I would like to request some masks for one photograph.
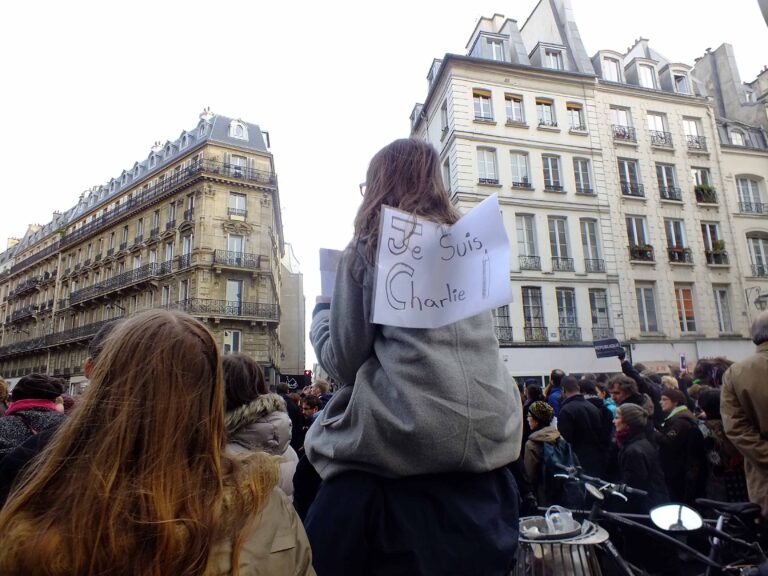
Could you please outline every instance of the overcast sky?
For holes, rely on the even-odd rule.
[[[523,24],[537,1],[444,0],[369,2],[165,1],[98,2],[45,0],[6,4],[0,24],[0,70],[3,137],[0,141],[3,207],[0,211],[0,242],[23,235],[28,223],[48,223],[54,210],[68,210],[86,188],[106,182],[148,155],[152,142],[176,139],[183,129],[193,128],[203,107],[210,106],[213,112],[255,123],[270,134],[284,216],[284,238],[293,245],[304,276],[308,312],[319,289],[317,246],[342,248],[349,239],[368,160],[383,144],[408,134],[411,108],[426,97],[426,75],[433,59],[449,52],[462,54],[478,17],[500,13]],[[640,36],[650,39],[653,48],[675,62],[692,64],[695,58],[725,42],[733,45],[743,81],[752,81],[768,60],[768,30],[755,0],[731,0],[726,6],[693,0],[649,0],[639,1],[571,0],[575,17],[589,56],[603,48],[624,52]],[[310,366],[314,356],[308,348],[307,361]]]

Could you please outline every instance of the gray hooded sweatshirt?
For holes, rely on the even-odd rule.
[[[353,469],[393,477],[456,471],[485,472],[504,466],[519,457],[522,429],[522,408],[517,386],[501,361],[490,311],[436,329],[413,329],[372,324],[369,320],[372,314],[375,268],[366,262],[364,245],[351,242],[340,261],[331,308],[317,311],[312,322],[310,338],[320,364],[334,379],[343,384],[308,431],[304,448],[310,461],[324,479]]]

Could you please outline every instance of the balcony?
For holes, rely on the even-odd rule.
[[[92,259],[90,258],[86,258],[83,263],[83,266],[86,267],[90,266],[92,262]]]
[[[176,225],[176,220],[174,219],[167,221],[165,225],[165,230],[168,231],[173,229]]]
[[[95,255],[94,262],[97,263],[101,261],[102,259],[102,254],[100,253]]]
[[[693,264],[693,260],[692,253],[691,249],[687,247],[671,247],[667,249],[669,261],[670,263],[679,264]]]
[[[10,317],[10,322],[14,322],[28,318],[30,318],[38,311],[38,306],[34,305],[27,305],[12,313]]]
[[[499,341],[500,345],[509,344],[513,343],[513,332],[512,327],[508,326],[494,326],[496,336]]]
[[[612,125],[613,138],[615,141],[619,141],[637,143],[636,131],[633,127],[618,125]]]
[[[697,203],[717,204],[717,194],[715,188],[711,186],[703,184],[699,184],[694,186],[694,190]]]
[[[628,182],[620,182],[620,188],[623,196],[625,196],[642,198],[645,197],[643,184]]]
[[[729,260],[727,251],[722,250],[718,251],[710,250],[705,250],[706,261],[708,266],[725,266],[729,265]]]
[[[541,261],[539,256],[520,255],[519,258],[520,270],[541,270]]]
[[[739,212],[746,214],[764,214],[768,213],[768,204],[760,202],[745,202],[739,201]]]
[[[157,227],[152,228],[150,231],[150,239],[153,238],[157,237],[159,234],[160,229],[158,225]]]
[[[134,237],[134,246],[141,244],[143,241],[143,234],[141,234]]]
[[[548,342],[549,340],[547,327],[542,327],[524,326],[524,337],[525,341],[530,342]]]
[[[483,122],[494,122],[494,120],[493,116],[477,115],[477,113],[474,117],[475,122],[476,121]]]
[[[593,195],[595,194],[594,190],[590,187],[584,186],[577,184],[576,187],[576,193],[581,194],[589,195]]]
[[[130,271],[125,272],[88,287],[72,292],[69,298],[71,304],[76,304],[108,293],[126,287],[171,273],[171,261],[160,264],[158,263],[150,263]]]
[[[581,328],[576,326],[558,326],[559,334],[559,340],[562,342],[582,342]]]
[[[614,329],[610,327],[606,327],[592,326],[592,337],[593,341],[611,338],[614,338]]]
[[[669,201],[682,202],[682,193],[680,188],[673,186],[660,186],[659,189],[661,199]]]
[[[768,277],[768,264],[760,264],[756,265],[751,265],[752,277]]]
[[[497,185],[500,183],[499,182],[498,178],[485,178],[481,177],[477,180],[479,184],[492,185]]]
[[[260,266],[260,255],[233,251],[221,250],[215,250],[214,255],[214,264],[217,264],[232,267],[241,268],[258,269]]]
[[[668,132],[649,130],[650,137],[652,146],[660,147],[673,148],[672,134]]]
[[[191,254],[184,254],[180,256],[178,267],[179,270],[186,268],[187,268],[192,265],[191,264]]]
[[[689,151],[700,152],[706,152],[707,148],[706,137],[700,136],[686,135],[687,147]]]
[[[558,182],[553,182],[549,183],[545,182],[544,189],[545,191],[552,192],[564,192],[564,187]]]
[[[229,216],[233,216],[240,217],[244,218],[247,217],[247,210],[237,208],[229,207],[227,212]]]
[[[513,181],[512,184],[512,188],[525,189],[529,189],[527,190],[533,189],[533,186],[528,179],[524,179],[521,181]]]
[[[127,249],[127,245],[128,245],[127,241],[126,241],[119,244],[119,251],[123,251]]]
[[[590,273],[605,273],[605,263],[603,259],[584,259],[585,267],[585,272]]]
[[[109,248],[107,251],[107,257],[112,257],[114,254],[114,248]]]
[[[35,263],[46,257],[56,253],[60,247],[60,241],[56,241],[56,242],[23,260],[15,264],[11,267],[10,272],[12,274],[29,266],[30,265]]]
[[[654,262],[654,248],[650,245],[645,244],[643,245],[630,245],[629,247],[630,261],[649,262]]]
[[[552,267],[552,271],[574,272],[574,262],[573,258],[568,258],[552,257],[551,260]]]
[[[231,301],[194,298],[182,301],[177,304],[178,309],[194,315],[209,316],[236,317],[265,321],[279,321],[279,306],[275,304],[269,304],[254,302]]]
[[[194,209],[191,208],[184,211],[183,216],[184,221],[191,221],[193,217]]]
[[[41,277],[37,276],[34,276],[18,284],[15,289],[11,291],[8,295],[9,299],[17,296],[21,296],[33,292],[42,281]]]
[[[538,124],[539,127],[557,128],[558,127],[558,123],[556,121],[544,119],[539,119]]]

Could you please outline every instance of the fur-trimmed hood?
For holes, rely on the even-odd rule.
[[[270,414],[274,412],[282,412],[287,413],[287,408],[284,399],[275,393],[261,395],[248,404],[241,406],[225,415],[225,424],[227,432],[231,434],[243,427],[247,425],[263,419]]]

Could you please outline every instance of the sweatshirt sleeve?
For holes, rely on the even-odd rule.
[[[329,309],[316,309],[310,329],[310,339],[319,363],[332,377],[345,385],[353,385],[358,370],[373,353],[373,344],[376,332],[376,326],[369,322],[372,300],[372,287],[367,285],[364,260],[353,243],[344,252],[339,264],[332,301]]]

